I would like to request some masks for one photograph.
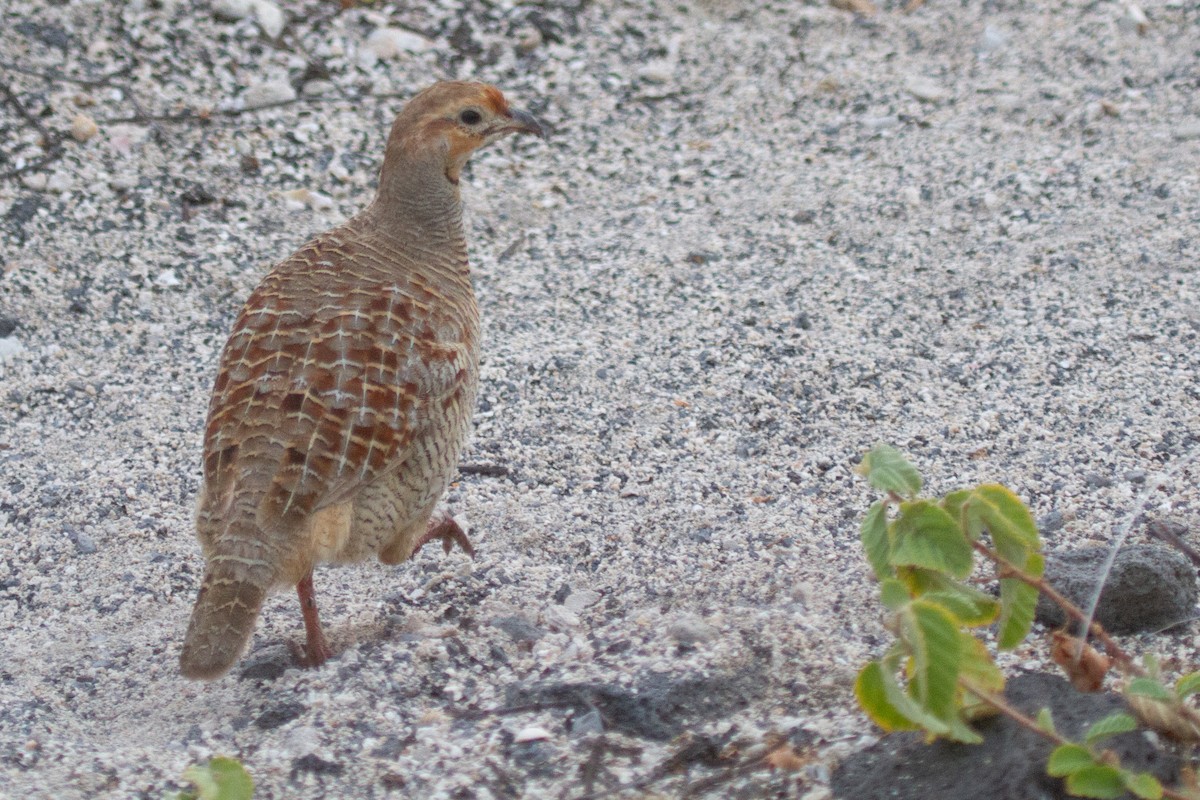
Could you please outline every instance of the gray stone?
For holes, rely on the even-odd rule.
[[[1194,617],[1198,593],[1194,569],[1188,560],[1171,548],[1153,544],[1129,545],[1118,552],[1096,610],[1096,620],[1111,633],[1121,635],[1147,631],[1157,631]],[[1052,554],[1047,557],[1045,577],[1052,586],[1081,607],[1088,603],[1099,571],[1108,553],[1107,547],[1095,547]],[[1064,615],[1056,605],[1043,596],[1039,600],[1036,619],[1051,628],[1064,625]]]

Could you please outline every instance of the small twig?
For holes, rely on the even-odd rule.
[[[44,70],[38,70],[4,61],[0,61],[0,67],[9,71],[34,77],[39,77],[48,81],[58,81],[75,84],[91,88],[114,86],[112,79],[127,76],[132,69],[132,65],[120,69],[97,78],[86,78],[69,75],[52,69]]]
[[[1190,545],[1161,521],[1154,521],[1147,526],[1147,531],[1150,535],[1163,541],[1175,547],[1191,560],[1195,566],[1200,567],[1200,552]]]

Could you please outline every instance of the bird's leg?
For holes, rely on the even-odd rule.
[[[451,515],[443,511],[431,518],[425,533],[417,541],[412,551],[413,555],[425,544],[434,539],[442,539],[444,552],[448,554],[454,544],[458,544],[460,548],[473,558],[475,557],[475,550],[465,533]]]
[[[316,604],[313,583],[313,573],[311,569],[297,585],[297,591],[302,611],[306,633],[306,643],[301,653],[297,653],[297,659],[304,667],[319,667],[333,654],[325,639],[320,623]]]

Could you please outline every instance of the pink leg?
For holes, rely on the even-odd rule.
[[[313,584],[313,574],[311,570],[297,585],[297,591],[301,606],[306,632],[306,643],[301,653],[297,653],[298,660],[304,667],[317,667],[322,665],[332,654],[323,634],[318,615]]]
[[[447,513],[443,512],[438,516],[434,516],[430,521],[426,531],[416,543],[413,549],[414,554],[425,544],[435,539],[442,539],[444,552],[448,554],[454,544],[458,544],[460,548],[473,558],[475,557],[475,550],[465,533],[455,520]]]

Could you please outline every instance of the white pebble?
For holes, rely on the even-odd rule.
[[[155,279],[155,284],[165,287],[171,287],[178,286],[181,282],[174,270],[168,269],[161,272]]]
[[[1176,140],[1182,141],[1200,139],[1200,121],[1195,122],[1187,122],[1179,125],[1173,130],[1173,135]]]
[[[914,186],[905,186],[900,191],[900,199],[906,204],[912,206],[918,206],[921,202],[921,197],[919,189]]]
[[[578,616],[568,609],[561,605],[552,605],[547,608],[543,615],[544,623],[553,630],[560,631],[571,628],[579,627],[580,621]]]
[[[211,7],[213,13],[218,19],[229,20],[240,20],[249,16],[252,12],[254,4],[252,0],[214,0]]]
[[[947,99],[952,96],[950,91],[933,81],[922,77],[909,78],[906,84],[907,91],[919,100],[926,102],[939,102]]]
[[[286,16],[283,10],[277,5],[269,0],[252,0],[251,5],[254,17],[259,26],[268,37],[274,39],[279,37],[286,24]]]
[[[638,77],[648,82],[658,84],[662,84],[666,83],[672,79],[674,72],[673,64],[663,61],[655,61],[642,66],[638,71]]]
[[[97,124],[91,117],[85,114],[78,114],[72,119],[71,130],[71,136],[78,142],[82,143],[94,137],[99,131]]]
[[[374,30],[367,39],[365,45],[366,49],[380,59],[394,58],[402,53],[414,54],[424,52],[433,48],[435,44],[424,37],[410,31],[398,28],[385,27]]]
[[[545,740],[550,738],[550,733],[544,728],[537,726],[529,726],[518,731],[514,738],[514,743],[520,743]]]
[[[601,599],[601,593],[588,589],[574,590],[570,595],[566,597],[563,603],[564,607],[573,613],[578,614]]]
[[[296,92],[288,82],[281,80],[276,80],[254,84],[247,89],[243,96],[244,107],[248,109],[258,108],[278,103],[287,102],[296,98]]]
[[[8,336],[10,337],[0,338],[0,359],[17,355],[25,350],[24,345],[14,336]]]

